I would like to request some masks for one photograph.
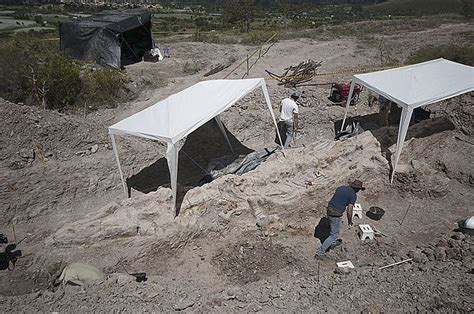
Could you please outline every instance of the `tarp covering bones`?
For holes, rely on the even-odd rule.
[[[99,64],[119,68],[123,66],[141,61],[145,52],[153,48],[153,40],[151,30],[151,14],[144,10],[139,9],[127,10],[124,9],[120,10],[110,10],[99,13],[92,16],[76,20],[67,21],[60,24],[60,44],[61,50],[69,53],[74,57],[81,60],[89,61],[93,61]]]

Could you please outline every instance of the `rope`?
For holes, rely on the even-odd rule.
[[[208,175],[211,174],[202,167],[192,158],[183,150],[181,150],[185,156],[189,158],[192,162],[204,172],[204,174]]]

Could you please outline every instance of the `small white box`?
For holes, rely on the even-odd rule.
[[[362,219],[362,208],[360,204],[359,203],[355,203],[355,206],[354,204],[353,209],[352,217],[353,219],[355,215],[356,216],[360,219]]]
[[[374,232],[370,225],[366,224],[360,224],[359,227],[358,233],[360,238],[362,241],[368,238],[371,240],[375,239],[374,238]]]
[[[338,262],[336,263],[337,267],[341,268],[345,268],[347,267],[352,269],[355,268],[352,262],[350,261],[345,261],[343,262]]]

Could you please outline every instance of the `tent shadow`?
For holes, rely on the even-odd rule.
[[[207,173],[207,166],[212,159],[232,155],[227,161],[227,165],[233,162],[238,156],[250,153],[254,151],[245,146],[234,136],[226,129],[226,132],[235,154],[233,154],[226,140],[213,118],[188,136],[184,145],[179,152],[178,165],[178,184],[176,210],[176,215],[178,215],[185,195],[190,189],[207,183],[203,179]],[[155,191],[160,187],[171,187],[170,182],[170,174],[166,158],[162,157],[136,174],[126,179],[129,197],[130,197],[132,188],[143,193],[147,193]]]
[[[360,122],[361,127],[366,131],[370,131],[380,144],[382,155],[386,158],[389,163],[390,169],[389,173],[392,173],[392,168],[391,153],[388,148],[397,143],[398,130],[400,119],[401,109],[391,112],[388,121],[390,126],[381,126],[378,121],[378,113],[361,116],[350,117],[346,121],[346,125],[348,125],[354,121]],[[413,118],[408,129],[406,139],[415,138],[423,138],[448,130],[454,130],[455,126],[453,122],[446,117],[438,117],[430,118],[430,112],[422,109],[423,108],[415,108]],[[342,123],[342,119],[341,119],[334,122],[335,133],[336,135],[340,131]]]

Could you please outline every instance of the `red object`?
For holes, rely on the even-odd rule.
[[[351,82],[347,83],[332,83],[329,99],[334,102],[338,103],[341,102],[346,101],[349,95],[350,90]],[[362,87],[358,84],[355,84],[351,103],[352,104],[358,100],[360,92],[362,91]]]
[[[341,96],[345,98],[346,100],[349,95],[350,87],[351,83],[344,83],[338,84],[340,83],[335,83],[334,82],[333,87],[340,91]],[[359,94],[361,91],[361,87],[359,84],[355,84],[353,93],[355,94]]]

